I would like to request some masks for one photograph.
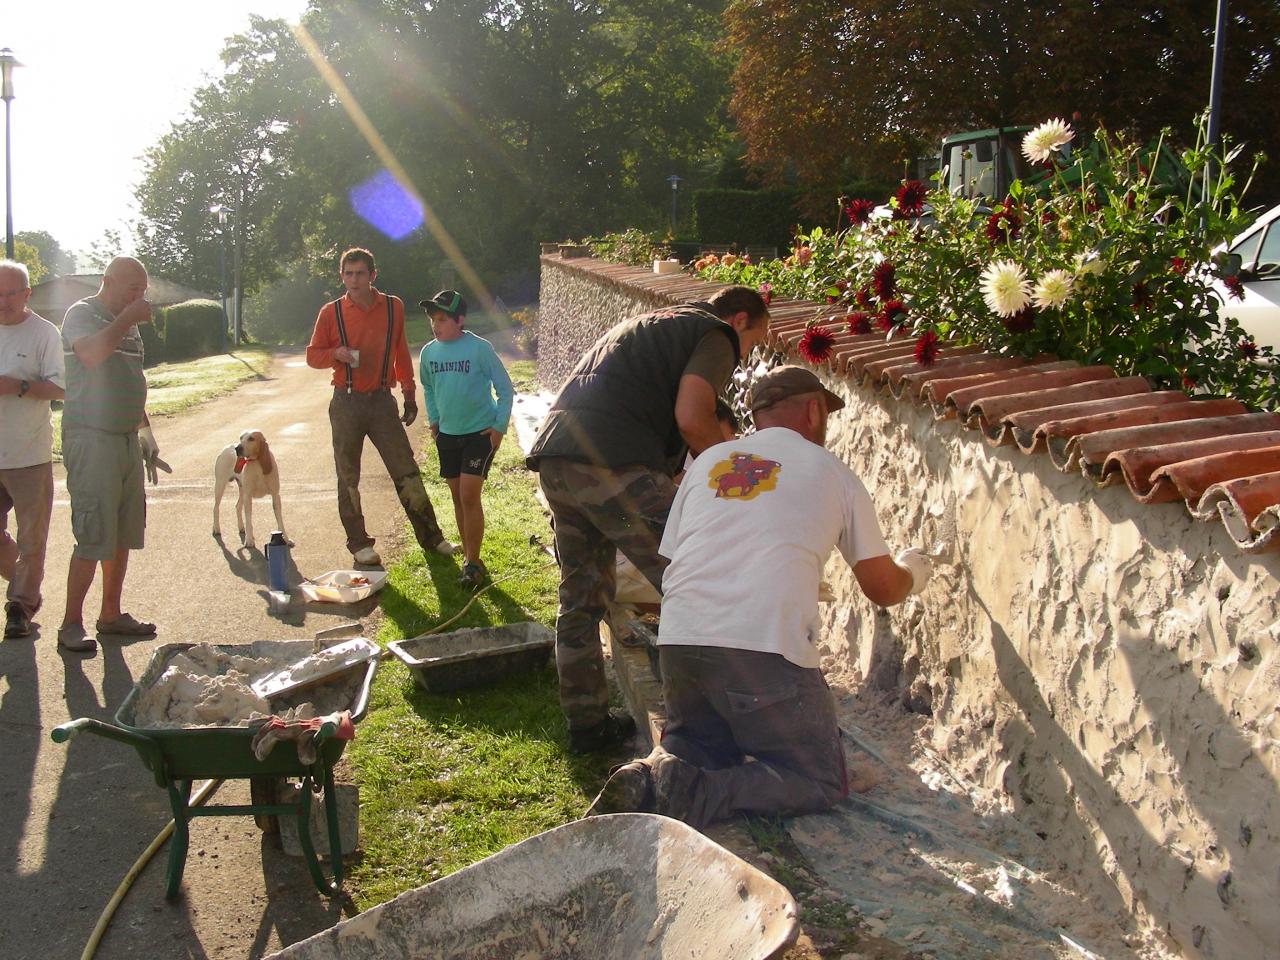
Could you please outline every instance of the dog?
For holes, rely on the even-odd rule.
[[[242,545],[253,550],[256,546],[252,525],[252,505],[254,499],[270,495],[279,531],[284,531],[278,467],[263,433],[258,430],[248,430],[240,435],[239,442],[225,447],[217,456],[214,466],[214,495],[213,536],[221,541],[220,507],[227,485],[234,480],[238,486],[236,512],[239,535]],[[294,543],[286,537],[291,547]]]

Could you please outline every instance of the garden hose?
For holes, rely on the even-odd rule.
[[[175,821],[171,818],[166,826],[161,830],[128,871],[104,909],[81,955],[81,960],[91,960],[115,912],[133,883],[154,855],[170,837],[175,827]],[[208,780],[198,789],[190,801],[190,807],[202,806],[222,784],[223,780]]]
[[[114,914],[133,883],[153,856],[164,844],[172,834],[175,824],[172,818],[130,868],[105,907],[81,955],[81,960],[91,960]],[[447,620],[425,632],[431,634],[438,633],[462,617],[484,592],[500,583],[513,578],[526,575],[528,571],[522,570],[494,579],[472,595],[459,611]],[[202,806],[222,784],[223,780],[211,780],[205,782],[193,795],[190,806]],[[554,557],[534,569],[540,569],[557,563]]]

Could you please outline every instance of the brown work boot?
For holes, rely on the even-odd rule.
[[[671,754],[663,752],[653,758],[650,772],[654,801],[654,812],[686,822],[695,827],[702,827],[694,805],[696,780],[702,773],[701,769]]]
[[[648,764],[642,760],[635,760],[615,768],[601,790],[584,815],[588,817],[614,813],[637,812],[651,812],[654,808],[652,784]]]

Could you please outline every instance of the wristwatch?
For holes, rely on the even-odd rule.
[[[20,381],[17,397],[21,398],[30,390],[30,383],[24,379]]]

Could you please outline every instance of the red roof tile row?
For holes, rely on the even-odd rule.
[[[940,341],[937,362],[926,368],[915,362],[912,337],[848,333],[844,309],[802,301],[774,300],[769,345],[799,361],[797,346],[808,325],[815,322],[836,336],[826,369],[865,388],[886,391],[901,400],[929,405],[937,419],[957,418],[967,428],[979,430],[991,446],[1013,444],[1026,454],[1045,452],[1060,471],[1078,470],[1100,487],[1123,482],[1139,502],[1153,504],[1182,500],[1192,515],[1202,520],[1219,519],[1243,552],[1254,553],[1280,548],[1280,414],[1252,412],[1233,399],[1195,399],[1180,391],[1157,391],[1142,377],[1121,377],[1109,366],[1085,366],[1051,357],[1020,358],[996,355],[975,347]],[[543,258],[626,287],[639,288],[677,302],[704,298],[714,285],[683,275],[661,277],[637,268],[591,260],[563,260],[555,255]]]

